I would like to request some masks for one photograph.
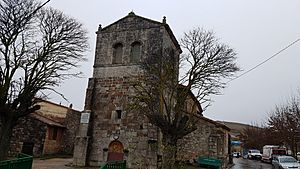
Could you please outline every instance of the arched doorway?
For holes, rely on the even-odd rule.
[[[119,161],[124,159],[124,155],[123,151],[124,149],[123,145],[120,141],[116,140],[112,141],[109,145],[108,150],[108,156],[107,161]]]

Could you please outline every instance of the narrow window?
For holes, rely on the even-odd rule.
[[[57,135],[58,129],[57,127],[49,127],[48,129],[49,135],[48,136],[49,140],[56,140],[57,139]]]
[[[131,49],[130,62],[133,63],[138,63],[140,61],[141,55],[140,57],[141,53],[141,43],[139,42],[134,42],[133,44],[132,42]]]
[[[122,115],[122,110],[116,110],[117,115],[117,119],[121,119]]]
[[[114,45],[113,58],[113,64],[118,64],[122,63],[123,46],[121,43],[117,43],[119,44]]]
[[[53,130],[52,140],[56,140],[57,138],[58,128],[54,127]]]

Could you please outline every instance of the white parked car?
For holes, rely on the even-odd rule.
[[[272,162],[273,168],[276,169],[300,169],[300,164],[296,159],[291,156],[274,156]]]
[[[262,155],[259,150],[253,149],[251,150],[249,150],[248,153],[247,158],[250,159],[255,159],[260,160],[262,157]]]
[[[241,156],[240,153],[241,152],[234,152],[233,151],[232,156],[238,158]]]

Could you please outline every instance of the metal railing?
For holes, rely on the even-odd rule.
[[[206,157],[202,156],[204,157],[198,157],[197,162],[200,166],[205,167],[210,167],[212,168],[217,169],[221,168],[222,164],[222,160],[214,158]]]
[[[126,162],[125,160],[123,161],[116,161],[108,162],[104,162],[100,168],[101,169],[126,169]]]
[[[16,159],[0,161],[0,169],[31,169],[32,167],[33,157],[22,153],[21,153],[17,155]]]

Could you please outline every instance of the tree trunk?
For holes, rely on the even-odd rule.
[[[0,161],[6,159],[8,155],[8,152],[12,135],[13,128],[15,124],[15,121],[12,119],[10,119],[6,121],[2,120],[2,123],[0,137]]]
[[[295,157],[294,154],[295,154],[294,150],[295,152],[294,141],[294,137],[291,132],[290,134],[289,132],[290,137],[289,140],[288,144],[289,142],[289,145],[291,153],[292,156]]]
[[[169,135],[164,135],[163,133],[163,140],[162,145],[163,143],[162,154],[162,168],[165,169],[174,169],[175,167],[176,156],[177,148],[177,139]]]

